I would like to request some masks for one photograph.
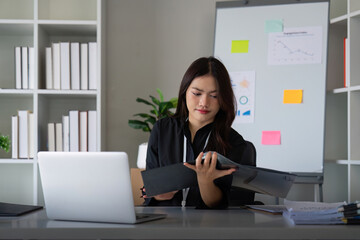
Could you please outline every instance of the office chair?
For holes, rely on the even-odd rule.
[[[229,206],[237,206],[249,204],[254,205],[263,205],[263,203],[259,201],[248,202],[250,201],[247,199],[254,199],[255,193],[255,192],[241,188],[233,186],[232,186],[230,191]],[[242,164],[246,165],[255,166],[256,166],[256,149],[252,142],[246,141],[246,147],[242,157]]]

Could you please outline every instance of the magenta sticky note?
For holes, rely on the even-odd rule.
[[[262,131],[262,139],[261,143],[264,145],[280,145],[281,143],[281,132],[279,131]]]

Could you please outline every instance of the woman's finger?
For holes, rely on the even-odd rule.
[[[212,153],[211,152],[207,152],[205,158],[203,162],[203,166],[208,167],[210,166],[211,158],[212,156],[211,155]]]
[[[184,166],[186,166],[188,168],[193,170],[196,171],[196,166],[188,163],[186,162],[185,161]]]
[[[218,172],[218,176],[217,174],[216,178],[224,177],[223,176],[229,175],[236,171],[238,169],[232,168],[225,170],[220,170],[216,171]]]
[[[213,169],[217,168],[216,167],[217,159],[217,153],[215,152],[214,151],[211,157],[210,167]]]
[[[196,160],[196,164],[195,164],[197,169],[200,169],[202,166],[202,158],[204,153],[202,151],[198,156]]]

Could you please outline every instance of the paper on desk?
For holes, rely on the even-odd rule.
[[[284,204],[286,207],[288,211],[292,211],[293,213],[302,214],[318,214],[337,213],[338,211],[338,207],[339,207],[345,204],[345,202],[326,203],[322,202],[299,201],[292,201],[285,199],[284,200]]]
[[[283,216],[289,219],[292,223],[297,224],[343,224],[342,218],[344,213],[338,212],[338,208],[344,204],[344,202],[327,203],[319,202],[294,201],[288,200],[284,199],[284,204],[288,211],[283,212]]]
[[[248,208],[257,210],[274,214],[281,214],[288,209],[283,205],[246,205]]]

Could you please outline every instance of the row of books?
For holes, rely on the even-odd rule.
[[[34,89],[35,83],[35,72],[34,74],[35,66],[35,54],[34,49],[33,47],[19,46],[20,47],[15,47],[15,88],[18,89]]]
[[[95,42],[84,43],[74,42],[60,42],[58,43],[52,43],[52,47],[45,47],[46,73],[46,89],[67,90],[97,90],[97,43]]]
[[[11,142],[12,146],[12,158],[16,159],[20,158],[24,158],[26,159],[30,158],[34,158],[34,121],[34,117],[33,113],[28,110],[19,110],[17,115],[12,116],[12,138]]]
[[[96,145],[97,139],[97,129],[96,125],[97,121],[97,111],[88,111],[70,110],[68,115],[62,117],[62,121],[57,123],[48,123],[48,151],[62,151],[69,152],[88,151],[90,152],[97,151]]]

